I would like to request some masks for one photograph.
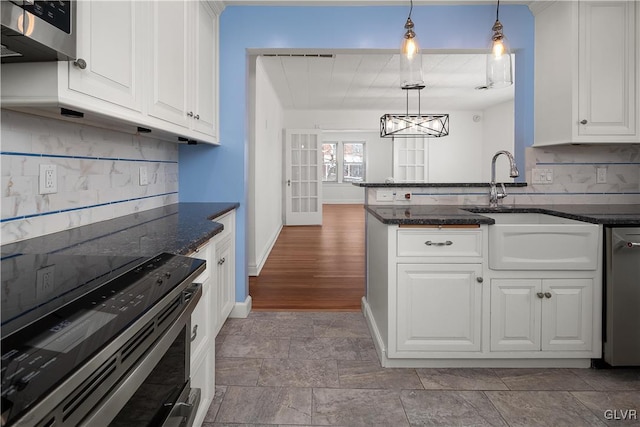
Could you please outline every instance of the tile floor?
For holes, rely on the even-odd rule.
[[[204,427],[235,425],[271,425],[396,426],[419,425],[444,426],[615,426],[640,425],[640,369],[606,370],[578,369],[413,369],[381,368],[362,313],[252,312],[247,319],[228,319],[217,338],[216,379],[216,395],[205,420]]]

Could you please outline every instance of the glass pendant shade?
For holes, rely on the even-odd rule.
[[[513,84],[512,61],[511,55],[507,38],[503,35],[503,26],[497,18],[492,29],[491,43],[487,57],[486,84],[487,88],[500,88],[507,87]]]
[[[413,30],[414,25],[409,16],[405,25],[406,31],[403,38],[401,46],[400,65],[400,70],[401,88],[405,89],[410,88],[420,88],[424,87],[424,82],[422,74],[422,56],[416,34]]]

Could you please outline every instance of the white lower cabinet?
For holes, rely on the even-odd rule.
[[[407,351],[427,352],[432,351],[479,351],[481,347],[482,295],[481,271],[483,267],[479,264],[397,264],[397,305],[396,354]]]
[[[602,260],[598,258],[581,264],[582,270],[568,264],[568,270],[557,269],[499,270],[490,268],[489,257],[491,240],[487,238],[490,226],[403,226],[383,224],[370,213],[367,218],[367,293],[363,301],[363,310],[374,340],[377,353],[384,367],[589,367],[592,359],[601,357],[602,281]],[[600,227],[597,240],[603,241]]]
[[[193,281],[202,284],[202,295],[191,317],[191,336],[190,357],[191,387],[201,389],[201,399],[195,419],[194,427],[201,425],[215,394],[215,339],[220,329],[229,315],[235,303],[235,211],[231,211],[213,220],[224,225],[223,231],[216,235],[189,255],[194,258],[204,259],[207,263],[205,271]]]
[[[491,351],[590,351],[592,347],[593,324],[592,326],[593,302],[592,291],[594,284],[592,279],[584,278],[564,279],[491,279]]]

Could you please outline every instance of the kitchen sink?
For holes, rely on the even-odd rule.
[[[600,226],[575,220],[542,213],[485,213],[481,213],[481,215],[495,219],[495,224],[488,226],[489,268],[496,270],[593,270],[597,269],[599,255],[601,251]]]

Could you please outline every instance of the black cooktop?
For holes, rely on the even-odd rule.
[[[2,426],[9,425],[27,411],[84,363],[97,353],[179,284],[205,264],[202,260],[164,253],[154,257],[98,256],[48,254],[13,255],[2,258],[1,335],[1,366]]]

